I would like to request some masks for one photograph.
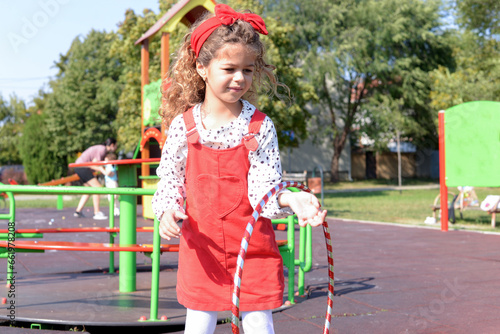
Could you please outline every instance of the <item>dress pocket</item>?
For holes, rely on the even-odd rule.
[[[240,178],[233,176],[226,176],[220,177],[208,174],[200,174],[196,180],[196,187],[193,192],[197,203],[200,209],[213,211],[221,219],[236,209],[241,203],[244,191],[244,186],[243,182]]]

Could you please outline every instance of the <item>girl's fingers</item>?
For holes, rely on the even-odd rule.
[[[322,225],[326,218],[327,212],[326,210],[321,210],[323,211],[318,211],[314,216],[309,218],[305,217],[303,217],[299,218],[299,226],[303,227],[307,225],[308,224],[314,227],[321,225]]]
[[[184,213],[177,211],[173,212],[169,212],[164,214],[160,223],[160,236],[167,240],[171,240],[171,238],[179,238],[180,234],[180,228],[176,222],[181,219],[185,219],[188,217]]]
[[[313,195],[311,195],[312,199],[312,202],[314,206],[318,209],[320,208],[320,203],[317,197]]]

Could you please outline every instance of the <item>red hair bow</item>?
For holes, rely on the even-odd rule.
[[[264,21],[259,15],[250,13],[240,13],[235,11],[227,5],[223,4],[217,4],[215,7],[215,16],[207,20],[198,26],[193,32],[191,36],[191,48],[194,50],[197,57],[204,43],[214,30],[221,25],[230,25],[234,24],[236,20],[242,20],[250,23],[255,30],[260,33],[266,35],[268,34]]]

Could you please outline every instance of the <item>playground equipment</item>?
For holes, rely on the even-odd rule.
[[[141,158],[146,159],[153,157],[151,148],[155,141],[159,143],[160,151],[165,140],[165,126],[161,123],[158,113],[161,103],[161,97],[162,79],[150,83],[149,74],[149,41],[158,34],[161,34],[161,46],[160,55],[161,69],[160,78],[165,78],[169,68],[169,44],[170,34],[177,29],[179,23],[189,26],[195,22],[197,18],[207,11],[213,12],[215,7],[215,0],[182,0],[175,5],[165,14],[147,31],[134,43],[141,46],[141,140],[139,144],[141,156]],[[156,188],[157,178],[148,178],[151,174],[151,164],[141,164],[141,174],[142,186],[148,188]],[[153,218],[153,214],[148,206],[143,212],[144,218]],[[145,197],[143,202],[152,200]],[[161,153],[157,153],[158,157]]]
[[[122,215],[120,217],[121,236],[119,245],[112,246],[102,244],[98,247],[92,244],[93,249],[89,249],[91,245],[62,244],[44,245],[45,249],[83,250],[82,249],[98,251],[130,251],[125,253],[120,253],[120,286],[119,288],[121,292],[132,292],[136,290],[136,283],[135,279],[136,267],[136,262],[135,251],[141,251],[138,247],[135,250],[122,248],[136,245],[136,206],[135,196],[142,195],[150,195],[154,192],[151,190],[136,188],[105,188],[83,187],[72,186],[68,187],[64,186],[57,187],[47,186],[2,186],[1,189],[12,197],[9,202],[10,208],[9,214],[0,215],[0,219],[5,219],[9,221],[9,227],[15,227],[15,205],[13,193],[32,194],[114,194],[121,195],[121,208],[135,213]],[[16,248],[31,249],[42,249],[43,242],[24,242],[18,241],[15,245]],[[114,216],[110,214],[110,222],[113,222]],[[110,228],[114,228],[114,223],[110,223]],[[42,237],[41,233],[39,235],[30,237]]]
[[[69,167],[86,167],[110,164],[117,165],[118,181],[120,187],[128,187],[132,190],[137,187],[137,165],[148,163],[152,163],[159,162],[159,158],[152,158],[148,159],[129,159],[102,161],[98,162],[78,163],[69,164]],[[137,201],[134,195],[116,193],[108,189],[102,193],[113,194],[117,194],[121,195],[120,200],[120,225],[122,230],[122,234],[120,238],[120,244],[125,245],[136,244],[136,218],[137,210],[136,203]],[[120,272],[125,271],[135,277],[136,267],[136,254],[133,252],[120,253]],[[120,282],[120,292],[132,292],[136,290],[136,279],[127,279],[123,274],[123,278]],[[144,189],[143,195],[153,195],[155,191]],[[110,208],[110,216],[112,216],[114,208]],[[92,189],[85,193],[93,193]]]
[[[144,189],[132,187],[102,188],[67,186],[54,187],[50,186],[24,186],[0,185],[0,191],[6,193],[9,198],[9,212],[5,214],[0,214],[0,220],[8,220],[9,229],[0,230],[0,257],[8,258],[14,248],[18,252],[42,252],[46,250],[110,252],[110,273],[113,272],[114,265],[112,253],[116,251],[120,252],[119,292],[128,292],[135,287],[135,254],[142,251],[152,259],[152,275],[150,317],[149,321],[158,321],[159,267],[161,252],[178,252],[178,245],[161,245],[159,235],[159,223],[155,218],[153,227],[136,228],[135,215],[131,216],[127,219],[120,218],[120,228],[114,227],[114,215],[109,215],[110,227],[85,227],[18,229],[16,227],[14,194],[37,194],[41,195],[56,194],[118,194],[123,205],[130,205],[128,197],[150,195],[154,193],[154,189]],[[282,220],[274,220],[273,224],[288,222],[287,240],[277,240],[278,246],[288,270],[288,301],[292,304],[294,303],[295,281],[295,267],[299,266],[299,273],[297,283],[299,294],[304,294],[304,273],[311,269],[312,264],[311,243],[311,227],[300,227],[300,236],[299,259],[295,259],[295,225],[297,221],[295,216],[291,216]],[[42,238],[45,233],[77,233],[79,232],[104,232],[110,234],[110,243],[102,243],[18,240],[30,238]],[[153,231],[153,244],[140,244],[123,241],[132,239],[131,234]],[[133,253],[133,265],[126,262],[122,255]],[[114,244],[115,233],[121,233],[120,244]],[[13,274],[8,265],[7,274],[7,281],[11,282]],[[111,196],[110,210],[114,207],[113,198]],[[15,243],[8,241],[12,236],[16,239]],[[134,285],[122,283],[123,281],[132,281]]]
[[[178,245],[160,245],[159,228],[159,222],[155,219],[154,226],[153,245],[141,245],[129,242],[130,239],[135,239],[136,228],[135,219],[135,214],[124,219],[120,219],[122,234],[119,245],[73,242],[47,242],[37,241],[33,242],[21,241],[10,242],[8,238],[39,238],[44,235],[38,232],[28,231],[24,233],[16,233],[15,222],[15,206],[14,193],[61,194],[116,194],[121,195],[122,209],[129,204],[128,198],[140,195],[151,195],[154,191],[140,188],[118,188],[70,187],[8,186],[1,186],[0,189],[9,195],[9,213],[0,215],[0,220],[9,220],[9,229],[7,233],[7,240],[0,241],[0,246],[4,252],[0,252],[0,256],[6,258],[12,254],[12,249],[16,249],[16,251],[39,252],[49,249],[72,251],[104,251],[108,252],[119,251],[123,254],[134,254],[133,263],[127,263],[120,258],[119,288],[121,292],[131,292],[135,290],[135,280],[136,271],[135,252],[151,253],[152,265],[151,308],[150,321],[158,321],[159,267],[159,261],[160,253],[166,251],[178,251]],[[7,282],[13,282],[12,268],[8,266],[7,275]],[[130,235],[124,237],[124,233]],[[124,260],[130,260],[130,256]],[[125,284],[130,281],[133,284]],[[66,232],[71,232],[70,228]]]
[[[248,223],[243,238],[241,242],[241,246],[237,261],[237,267],[234,276],[234,280],[232,316],[232,333],[239,334],[239,300],[241,283],[244,263],[248,246],[252,235],[254,224],[258,219],[262,209],[272,196],[273,196],[279,191],[287,187],[295,187],[310,192],[310,190],[306,187],[296,182],[290,181],[286,181],[276,186],[267,193],[259,203],[253,212],[251,220]],[[325,334],[329,333],[329,331],[331,320],[334,289],[334,279],[332,245],[328,225],[326,220],[323,225],[327,247],[327,252],[329,268],[328,269],[329,274],[328,303],[325,324],[323,333]]]
[[[41,186],[49,186],[60,185],[80,180],[79,176],[76,174],[74,174],[69,176],[60,178],[61,179],[56,179],[46,182],[38,184]]]
[[[441,203],[447,202],[448,194],[448,187],[470,186],[475,187],[500,187],[500,174],[497,167],[500,163],[500,102],[482,101],[464,103],[439,112],[439,145],[440,167],[440,187]],[[445,205],[441,207],[441,231],[448,231],[448,209]],[[495,227],[494,220],[491,225]]]

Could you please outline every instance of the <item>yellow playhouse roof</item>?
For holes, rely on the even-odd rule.
[[[160,31],[166,32],[170,32],[174,31],[179,22],[189,25],[195,22],[198,17],[206,11],[214,12],[215,0],[181,0],[175,5],[165,14],[145,33],[135,42],[135,45],[141,43],[145,40],[150,38]]]

